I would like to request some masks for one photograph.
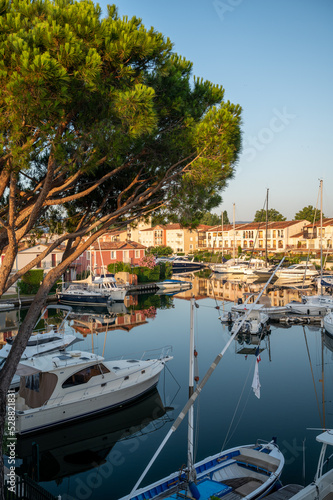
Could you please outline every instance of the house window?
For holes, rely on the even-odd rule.
[[[140,256],[140,250],[135,250],[135,258],[139,258]]]
[[[114,251],[110,251],[110,257],[112,260],[116,259],[116,252]]]
[[[123,262],[129,263],[130,261],[129,252],[128,250],[124,250],[123,253]]]

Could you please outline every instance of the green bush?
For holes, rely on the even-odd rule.
[[[168,256],[173,254],[173,251],[171,247],[163,245],[159,245],[161,246],[149,247],[148,249],[148,253],[150,253],[156,256]]]
[[[109,264],[107,268],[109,273],[111,273],[115,274],[119,272],[127,272],[132,273],[132,269],[130,264],[122,262],[123,261],[116,261],[118,262]]]
[[[160,269],[160,273],[159,278],[161,280],[170,278],[172,275],[172,263],[170,262],[164,262],[159,264]]]
[[[21,279],[18,283],[19,292],[26,295],[33,295],[37,293],[39,289],[41,281],[43,280],[44,273],[43,269],[34,269],[29,271],[24,275],[23,275]]]
[[[135,267],[132,272],[138,276],[138,283],[158,281],[160,278],[160,265],[158,265],[153,268],[154,269],[150,269],[146,267]]]

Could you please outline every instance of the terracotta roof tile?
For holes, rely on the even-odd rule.
[[[118,241],[114,242],[102,242],[93,244],[92,247],[95,250],[117,250],[121,249],[125,250],[134,249],[145,249],[147,248],[143,245],[139,243],[132,241]]]

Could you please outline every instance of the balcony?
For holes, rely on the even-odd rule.
[[[306,239],[312,239],[317,238],[317,229],[316,227],[314,228],[304,228],[303,233],[303,237]]]

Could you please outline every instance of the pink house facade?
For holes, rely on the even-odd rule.
[[[102,272],[109,264],[113,264],[117,262],[123,262],[133,266],[138,265],[141,258],[145,256],[146,247],[134,241],[117,241],[115,242],[97,242],[90,248],[90,261],[91,269],[97,272]]]

